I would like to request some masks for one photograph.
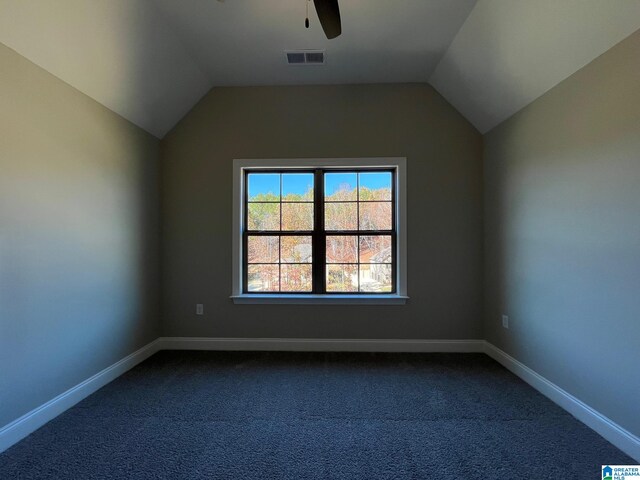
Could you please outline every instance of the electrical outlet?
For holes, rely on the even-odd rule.
[[[196,307],[196,315],[203,315],[204,313],[204,305],[202,304],[197,304]]]
[[[509,318],[508,316],[503,314],[502,317],[502,325],[505,329],[509,329]]]

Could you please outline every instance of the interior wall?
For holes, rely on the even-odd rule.
[[[485,244],[486,300],[485,331],[486,339],[636,435],[640,435],[640,417],[637,406],[640,392],[640,150],[640,32],[636,32],[485,136]],[[501,313],[510,315],[509,330],[501,327]]]
[[[390,85],[215,88],[162,140],[163,280],[163,334],[169,336],[321,338],[477,339],[482,335],[482,202],[481,135],[428,84]],[[382,156],[407,156],[408,186],[408,304],[403,306],[234,305],[231,300],[232,194],[232,161],[236,158],[284,158],[377,157]],[[204,303],[204,316],[195,316],[195,303]]]
[[[159,336],[158,301],[158,171],[159,141],[4,46],[0,45],[0,427],[83,381]]]

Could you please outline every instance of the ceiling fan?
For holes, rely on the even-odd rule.
[[[320,23],[328,39],[332,39],[335,38],[341,34],[341,20],[338,0],[313,0]],[[305,27],[309,29],[309,20],[308,7],[310,0],[305,0],[307,11],[305,22]],[[218,2],[222,3],[226,0],[218,0]]]
[[[329,39],[333,39],[341,34],[341,21],[338,0],[313,0],[314,5],[321,25],[327,38]],[[307,17],[305,20],[305,24],[306,28],[309,28],[309,24],[308,5],[311,0],[306,0],[307,6]]]

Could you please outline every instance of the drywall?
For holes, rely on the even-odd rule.
[[[551,88],[640,28],[640,0],[604,1],[600,0],[479,0],[428,81],[481,132],[485,133],[542,95]]]
[[[640,394],[640,134],[640,32],[633,34],[485,136],[485,246],[486,298],[485,339],[630,431],[640,435],[638,401]],[[510,329],[501,327],[500,314],[510,315]]]
[[[159,336],[157,301],[158,273],[158,215],[157,172],[158,140],[30,62],[0,43],[0,427],[83,381]]]
[[[167,336],[317,338],[349,338],[464,339],[481,337],[482,189],[480,134],[429,86],[420,84],[389,85],[215,88],[162,140],[163,280],[163,333]],[[409,304],[402,306],[233,305],[231,298],[232,202],[232,162],[234,158],[283,158],[372,157],[377,156],[407,156],[408,186],[408,284]],[[195,316],[195,303],[204,303],[205,315]]]
[[[42,1],[0,0],[0,41],[46,70],[125,118],[160,138],[210,89],[211,81],[193,57],[191,48],[184,45],[174,28],[172,20],[158,11],[153,0],[116,0],[100,1],[70,0]],[[185,1],[176,2],[189,11]]]

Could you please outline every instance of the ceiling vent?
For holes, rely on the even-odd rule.
[[[325,65],[325,52],[322,50],[302,50],[300,51],[286,51],[287,63],[290,65]]]

